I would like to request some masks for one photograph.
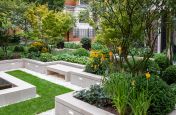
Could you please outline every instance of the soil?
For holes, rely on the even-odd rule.
[[[0,79],[0,90],[7,89],[8,88],[12,88],[14,86],[12,84],[5,80],[1,78]]]

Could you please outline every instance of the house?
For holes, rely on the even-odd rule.
[[[85,1],[86,0],[77,0],[79,1],[73,0],[66,0],[65,3],[65,11],[70,12],[76,19],[76,23],[74,28],[67,33],[66,40],[69,41],[80,41],[82,37],[94,38],[95,34],[95,32],[92,26],[88,25],[90,24],[85,22],[79,18],[81,12],[87,10],[85,9],[89,6],[88,5]]]

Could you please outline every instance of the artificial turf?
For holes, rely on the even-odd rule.
[[[37,114],[51,109],[54,108],[55,98],[55,96],[63,94],[72,91],[69,89],[64,87],[39,78],[35,76],[24,72],[19,70],[15,70],[15,71],[6,72],[9,74],[13,76],[29,83],[35,86],[36,86],[37,93],[40,97],[35,98],[22,102],[14,104],[0,108],[0,115],[35,115]]]

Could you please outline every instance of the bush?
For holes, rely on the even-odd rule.
[[[82,57],[78,56],[76,56],[68,54],[61,54],[63,55],[59,55],[55,56],[57,57],[57,60],[61,60],[70,62],[74,63],[83,64],[87,64],[88,60],[88,58],[83,56]]]
[[[90,54],[90,59],[86,66],[85,71],[91,73],[99,75],[103,75],[104,74],[108,71],[110,70],[110,59],[109,50],[107,49],[102,49],[104,50],[96,51],[91,51]]]
[[[89,38],[82,38],[80,42],[81,42],[83,48],[86,48],[84,49],[89,50],[91,47],[91,39]]]
[[[28,50],[29,53],[34,52],[39,52],[38,48],[34,47],[30,47]]]
[[[39,52],[29,52],[31,53],[28,52],[26,56],[27,58],[32,59],[39,59],[37,58],[41,55],[40,54]]]
[[[67,42],[65,42],[64,45],[65,48],[74,49],[81,48],[81,44],[79,43]]]
[[[79,91],[78,91],[74,93],[74,97],[90,104],[92,104],[99,107],[103,107],[107,106],[111,104],[111,100],[110,99],[105,93],[102,87],[103,86],[97,85],[93,85],[89,88],[91,89],[86,89]]]
[[[45,62],[53,61],[52,56],[53,58],[53,55],[49,53],[41,53],[40,57],[39,58],[40,61]]]
[[[15,46],[14,48],[14,52],[24,52],[24,47],[22,46]]]
[[[101,50],[107,46],[101,44],[97,42],[96,42],[92,44],[91,49],[92,50]]]
[[[88,57],[89,56],[89,52],[85,49],[84,48],[81,48],[77,49],[72,53],[76,56],[84,56]]]
[[[145,62],[141,63],[141,60],[135,60],[135,61],[135,65],[133,60],[131,60],[129,61],[133,68],[136,72],[141,72],[139,73],[143,72],[141,73],[148,71],[153,74],[157,75],[160,70],[160,69],[156,62],[152,61],[153,60],[148,60],[148,63],[147,61],[145,65]],[[126,71],[131,72],[127,64],[125,63],[124,62],[124,67]]]
[[[57,44],[57,48],[59,49],[63,49],[64,47],[64,39],[62,39],[58,41]]]
[[[153,76],[151,76],[150,80],[145,80],[147,79],[143,76],[141,76],[136,77],[136,85],[135,87],[139,90],[137,91],[142,91],[144,89],[148,88],[149,95],[151,95],[151,104],[149,109],[148,112],[149,115],[165,115],[172,111],[174,109],[176,100],[175,99],[175,95],[173,90],[161,79],[157,77]]]
[[[45,53],[49,51],[47,44],[43,43],[45,42],[40,41],[36,41],[36,42],[31,43],[30,47],[36,47],[34,48],[38,49],[39,52]],[[45,52],[42,52],[43,51]]]
[[[169,61],[166,55],[162,53],[158,54],[157,53],[154,57],[156,63],[157,63],[161,70],[161,72],[165,70],[169,65]]]
[[[166,84],[170,84],[169,85],[173,83],[176,83],[176,65],[172,65],[174,66],[170,66],[163,72],[162,79],[168,83]]]

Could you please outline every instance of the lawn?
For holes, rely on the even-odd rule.
[[[30,74],[24,72],[19,70],[16,70],[14,71],[7,72],[7,73],[31,84],[35,86],[36,86],[37,90],[37,94],[41,96],[40,97],[29,100],[22,102],[14,104],[4,107],[0,108],[0,115],[34,115],[51,109],[54,108],[55,98],[55,96],[63,94],[72,91],[69,89],[47,81],[39,78]]]

